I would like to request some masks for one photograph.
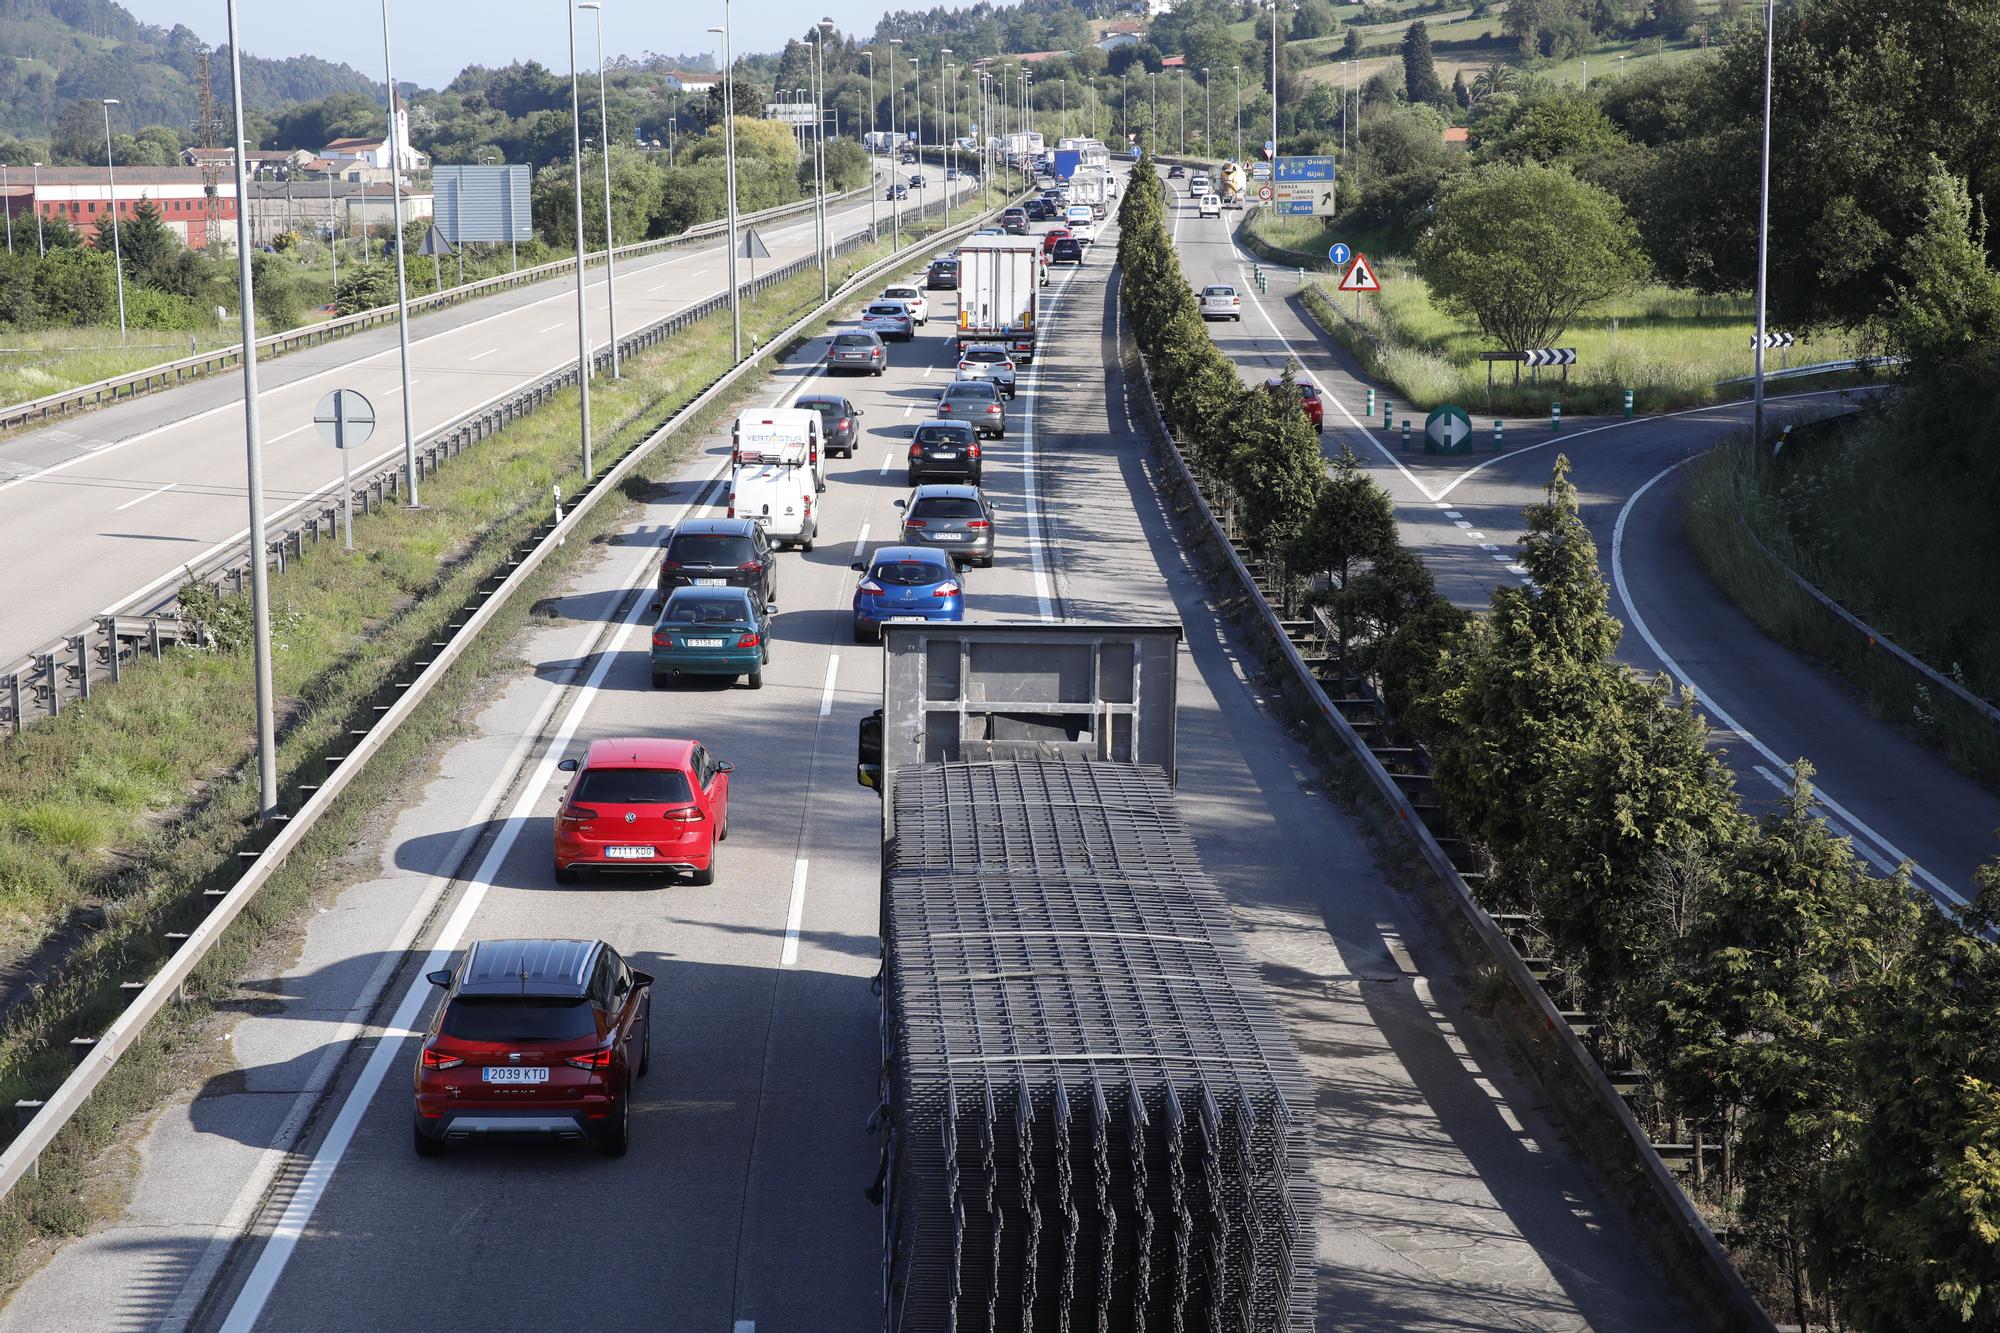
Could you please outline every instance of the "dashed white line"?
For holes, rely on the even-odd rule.
[[[853,552],[853,559],[859,559],[865,549],[870,531],[869,523],[864,523],[860,529],[855,542]]]
[[[1469,521],[1462,519],[1457,519],[1453,521],[1458,528],[1466,530],[1470,530],[1473,526]]]
[[[828,660],[826,674],[818,716],[827,717],[831,713],[836,683],[839,658],[839,654],[830,654]]]
[[[878,476],[887,474],[894,459],[894,452],[885,453],[882,463],[878,470]]]
[[[538,331],[541,333],[550,333],[564,328],[568,326],[568,321],[564,320],[544,327]]]
[[[496,347],[472,355],[466,358],[467,362],[476,361],[495,354],[503,349]]]
[[[179,485],[178,481],[166,484],[115,507],[114,512],[122,511],[175,488]]]
[[[781,955],[781,966],[796,966],[798,954],[798,940],[801,928],[804,898],[809,862],[806,858],[799,858],[795,864],[793,882]]]

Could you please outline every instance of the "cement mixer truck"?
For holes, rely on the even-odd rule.
[[[1218,181],[1222,206],[1226,209],[1242,209],[1245,205],[1244,196],[1246,185],[1246,179],[1243,167],[1235,161],[1226,161],[1219,172]]]

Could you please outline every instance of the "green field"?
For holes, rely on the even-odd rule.
[[[25,331],[16,329],[0,330],[0,404],[20,403],[237,342],[237,328],[233,325],[196,334],[134,329],[122,342],[116,327],[93,326]]]

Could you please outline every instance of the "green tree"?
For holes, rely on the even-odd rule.
[[[1475,319],[1482,332],[1512,352],[1551,344],[1583,310],[1637,284],[1645,270],[1632,223],[1615,197],[1559,168],[1491,164],[1455,179],[1439,198],[1434,225],[1417,248],[1420,270],[1443,309]]]
[[[37,301],[43,323],[59,326],[83,325],[110,322],[116,316],[116,273],[111,255],[86,247],[53,248],[36,269],[34,281]]]
[[[1317,431],[1301,409],[1296,384],[1296,366],[1288,362],[1277,386],[1244,395],[1236,426],[1238,442],[1231,459],[1230,480],[1240,502],[1245,523],[1245,537],[1252,549],[1261,555],[1280,557],[1293,543],[1315,507],[1326,480]]]
[[[1517,102],[1504,116],[1482,125],[1479,157],[1486,161],[1537,162],[1546,165],[1569,164],[1575,171],[1618,150],[1629,142],[1590,93],[1571,89],[1542,90]]]
[[[1413,104],[1437,105],[1444,100],[1444,91],[1436,70],[1427,25],[1419,19],[1408,26],[1402,41],[1401,49],[1406,99]]]
[[[1287,567],[1304,578],[1325,574],[1329,586],[1320,600],[1332,609],[1337,632],[1337,655],[1343,666],[1348,661],[1357,578],[1393,551],[1399,550],[1393,504],[1388,494],[1363,471],[1350,449],[1341,449],[1309,515],[1286,551]]]
[[[334,302],[336,314],[346,315],[387,305],[395,301],[395,280],[393,266],[373,261],[365,263],[349,264],[342,267]]]
[[[1963,180],[1952,176],[1934,156],[1918,206],[1924,218],[1903,262],[1904,278],[1893,289],[1886,324],[1899,348],[1915,360],[1919,374],[1933,378],[1958,374],[1964,359],[1985,357],[2000,339],[2000,280],[1989,265],[1983,216],[1975,222],[1972,203]]]
[[[1363,42],[1358,28],[1349,26],[1342,44],[1341,52],[1344,59],[1353,59],[1359,57],[1363,49]]]
[[[150,199],[142,198],[132,211],[131,216],[119,222],[118,248],[122,253],[127,276],[145,282],[154,270],[170,262],[181,246],[173,231],[166,226],[158,209]],[[109,229],[100,227],[100,248],[112,240]]]
[[[620,244],[645,239],[654,216],[659,212],[662,186],[660,175],[647,157],[632,148],[613,148],[611,158],[614,239]],[[553,246],[567,249],[575,247],[574,165],[559,161],[537,172],[531,187],[531,206],[536,234]],[[584,228],[591,247],[602,249],[605,234],[602,154],[589,150],[582,162]]]
[[[1454,70],[1454,75],[1451,93],[1454,104],[1461,110],[1469,109],[1472,104],[1472,95],[1465,79],[1463,69]]]
[[[1290,38],[1297,40],[1325,37],[1337,31],[1340,25],[1340,17],[1331,0],[1301,0],[1294,13],[1289,33]]]

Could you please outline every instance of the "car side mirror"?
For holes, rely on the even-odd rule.
[[[733,763],[730,761],[723,760],[716,763],[716,770],[721,773],[726,773],[733,772]]]
[[[440,969],[426,974],[426,980],[435,987],[448,988],[453,982],[453,972],[449,969]]]
[[[853,571],[865,573],[865,565],[861,562],[853,562],[850,567]]]
[[[567,758],[560,760],[558,766],[559,771],[568,772],[575,772],[578,768],[578,761],[573,758]]]
[[[905,509],[907,506],[907,500],[899,498],[894,501],[894,507],[901,509]]]
[[[657,599],[652,601],[649,608],[651,613],[657,615],[664,609],[665,604],[664,600]]]
[[[767,615],[773,615],[778,613],[778,604],[774,601],[766,603],[764,610]]]
[[[631,983],[636,988],[643,988],[652,986],[655,982],[655,978],[652,974],[633,969],[631,973]]]

